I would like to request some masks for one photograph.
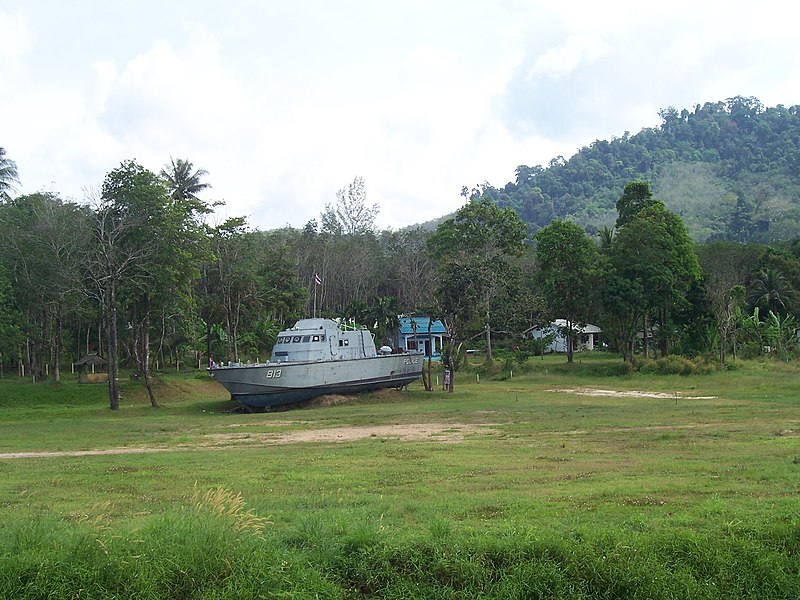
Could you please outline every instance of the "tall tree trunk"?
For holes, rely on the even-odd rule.
[[[566,330],[564,334],[566,345],[567,363],[571,365],[574,361],[574,346],[573,342],[574,330],[573,323],[572,319],[566,319]]]
[[[212,358],[211,349],[211,343],[212,345],[211,338],[212,330],[211,326],[210,317],[209,315],[206,320],[206,354],[208,361],[208,365],[210,368]]]
[[[144,384],[147,389],[147,393],[150,398],[150,405],[154,408],[158,408],[158,403],[155,396],[150,378],[150,294],[145,294],[143,301],[142,312],[142,319],[138,328],[139,332],[137,336],[139,340],[136,346],[136,363],[140,373],[144,379]]]
[[[23,365],[23,373],[26,368],[28,374],[31,378],[34,384],[36,380],[36,376],[34,372],[34,367],[35,361],[32,356],[31,343],[30,336],[26,336],[25,350],[22,361]]]
[[[53,342],[53,352],[51,372],[52,381],[58,383],[60,380],[60,369],[59,365],[60,361],[62,346],[62,305],[59,301],[56,306],[54,339]]]
[[[643,347],[643,358],[648,360],[649,356],[648,331],[648,321],[646,313],[642,318]]]
[[[158,406],[151,384],[149,369],[150,357],[149,346],[150,348],[150,323],[151,303],[149,294],[145,294],[144,303],[144,310],[140,337],[141,341],[141,368],[152,407],[157,408]]]
[[[109,381],[108,383],[110,410],[118,410],[120,401],[119,386],[119,360],[116,299],[116,283],[112,275],[108,287],[107,294],[108,308],[107,312],[108,318],[107,328],[108,336],[107,348],[108,350],[108,356],[107,360]]]
[[[232,308],[230,299],[228,296],[224,305],[225,309],[225,321],[227,337],[227,360],[230,362],[233,358],[233,340],[234,336],[233,332],[232,313]]]
[[[423,377],[424,386],[427,391],[433,391],[432,380],[431,366],[432,360],[432,356],[434,352],[434,340],[432,336],[432,331],[433,319],[429,317],[428,324],[429,352],[427,359],[427,378]]]

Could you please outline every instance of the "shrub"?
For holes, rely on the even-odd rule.
[[[634,362],[634,368],[643,374],[674,375],[680,375],[684,376],[702,374],[708,374],[718,369],[717,364],[703,357],[698,357],[690,359],[680,355],[672,355],[654,360],[646,360],[639,358]]]

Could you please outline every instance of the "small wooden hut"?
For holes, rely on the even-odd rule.
[[[78,383],[101,383],[108,382],[108,374],[106,370],[106,361],[100,356],[96,354],[88,354],[73,364],[77,369]]]

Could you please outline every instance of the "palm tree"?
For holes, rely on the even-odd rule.
[[[0,200],[9,202],[10,198],[9,191],[15,191],[15,184],[19,183],[17,167],[14,161],[6,157],[6,150],[0,146]]]
[[[376,338],[376,342],[383,344],[386,340],[390,331],[397,328],[399,324],[398,314],[399,310],[397,298],[393,296],[383,296],[376,298],[371,310],[371,318],[374,319]]]
[[[613,243],[615,236],[615,229],[612,227],[604,226],[599,230],[597,234],[599,241],[599,248],[601,252],[605,252],[609,250]]]
[[[209,212],[208,206],[198,198],[198,194],[212,186],[200,180],[209,174],[205,169],[194,170],[192,162],[182,159],[174,159],[170,157],[170,164],[165,165],[160,174],[166,185],[171,196],[174,201],[188,204],[190,209],[200,212]]]
[[[752,306],[762,307],[777,314],[785,314],[791,306],[795,295],[795,291],[784,274],[778,270],[770,267],[759,272],[751,282],[747,297]]]

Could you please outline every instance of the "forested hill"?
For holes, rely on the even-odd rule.
[[[613,226],[616,216],[615,205],[626,183],[634,178],[649,181],[655,196],[682,217],[694,239],[703,242],[719,239],[767,242],[800,238],[800,106],[766,108],[755,98],[736,97],[723,101],[696,106],[693,111],[670,108],[660,111],[661,125],[607,141],[596,141],[567,160],[561,157],[551,160],[548,166],[518,166],[515,181],[500,189],[484,183],[473,195],[486,195],[502,206],[513,207],[534,232],[555,219],[570,219],[592,233],[605,226]]]

